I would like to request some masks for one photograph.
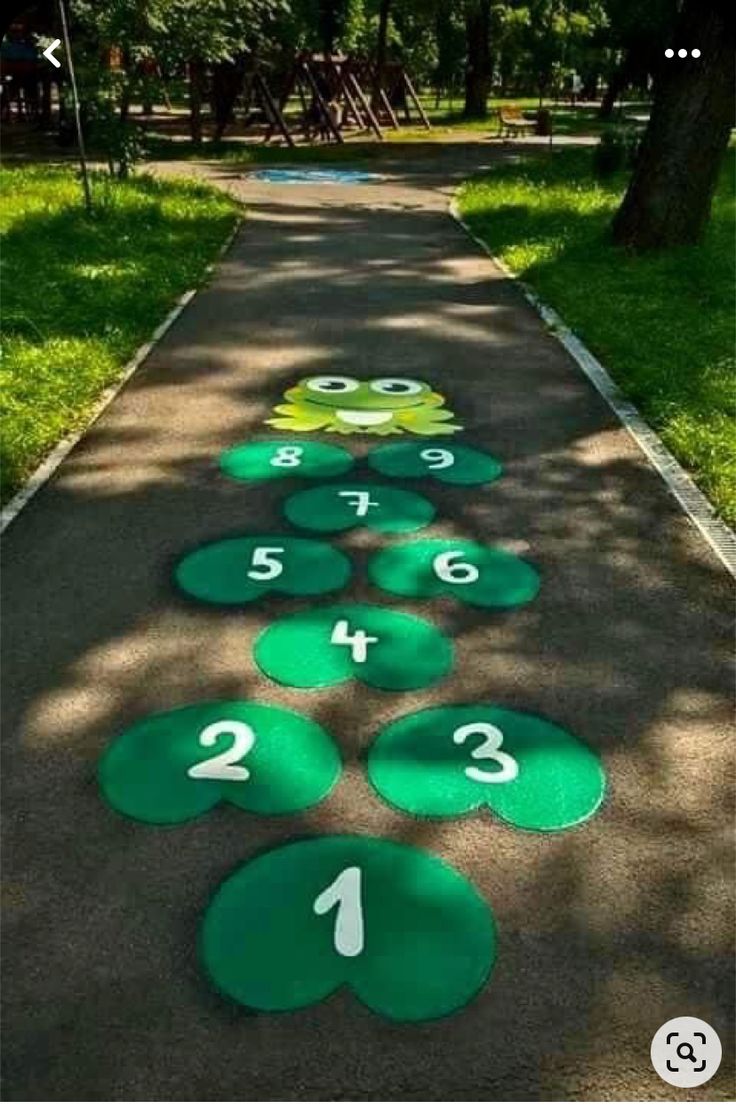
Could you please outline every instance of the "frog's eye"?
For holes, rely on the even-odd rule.
[[[306,382],[306,388],[311,391],[323,394],[341,394],[354,392],[358,389],[360,383],[356,380],[348,377],[338,376],[321,376],[308,379]]]
[[[423,391],[424,385],[420,382],[409,379],[395,378],[383,378],[372,381],[369,386],[372,391],[384,395],[406,396],[415,395]]]

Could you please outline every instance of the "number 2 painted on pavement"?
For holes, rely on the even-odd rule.
[[[303,448],[296,446],[280,446],[270,460],[270,465],[277,467],[298,467],[301,463],[301,457],[303,453]]]
[[[256,734],[248,725],[240,721],[223,720],[209,725],[203,729],[199,736],[199,743],[204,747],[213,747],[220,736],[229,733],[233,738],[232,747],[210,758],[195,764],[188,769],[187,774],[190,778],[238,781],[246,781],[250,776],[250,771],[245,767],[236,764],[253,748],[256,741]]]
[[[271,580],[281,575],[284,568],[281,561],[271,556],[285,554],[285,548],[279,547],[256,547],[252,553],[251,569],[247,571],[247,576],[255,580],[262,581]]]
[[[462,744],[471,736],[477,734],[485,736],[485,741],[471,753],[474,759],[491,759],[498,764],[499,770],[491,771],[472,766],[465,767],[465,775],[472,780],[479,782],[500,784],[514,780],[519,775],[519,766],[516,760],[507,752],[500,749],[504,738],[502,731],[495,726],[487,723],[471,723],[455,730],[452,741],[456,744]]]
[[[360,955],[364,948],[364,924],[361,895],[361,869],[356,866],[349,866],[342,870],[335,880],[317,896],[313,904],[313,911],[318,915],[324,915],[337,905],[333,938],[335,950],[340,956],[353,957]]]
[[[366,491],[339,491],[338,496],[345,498],[352,497],[356,499],[352,502],[350,502],[350,506],[355,508],[357,517],[365,517],[368,513],[369,507],[379,507],[378,502],[370,500],[370,494]]]
[[[332,645],[347,646],[351,648],[352,661],[356,663],[363,663],[367,661],[367,648],[369,644],[378,643],[378,637],[367,635],[364,630],[358,629],[351,634],[347,619],[342,619],[337,621],[333,628],[330,641]]]

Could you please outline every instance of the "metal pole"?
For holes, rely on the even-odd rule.
[[[92,203],[81,120],[79,98],[73,61],[64,0],[57,0],[61,19],[63,40],[66,54],[73,99],[74,111],[79,151],[79,156],[86,209],[89,215],[92,211]]]

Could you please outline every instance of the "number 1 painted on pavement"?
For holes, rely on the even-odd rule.
[[[344,868],[334,881],[318,895],[313,904],[313,911],[318,915],[324,915],[337,905],[333,938],[334,947],[338,954],[345,957],[354,957],[361,954],[364,948],[364,924],[361,895],[361,870],[356,865]]]

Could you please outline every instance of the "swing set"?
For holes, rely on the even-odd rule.
[[[417,122],[429,131],[431,127],[410,77],[401,63],[388,61],[381,68],[380,76],[377,66],[368,59],[349,56],[300,53],[282,80],[277,95],[273,91],[276,81],[268,76],[264,64],[257,64],[251,76],[250,101],[260,107],[267,124],[264,142],[268,143],[277,135],[290,147],[296,146],[296,133],[310,143],[316,133],[324,141],[344,143],[346,132],[370,135],[381,142],[385,129],[400,130],[399,114],[408,127]],[[288,109],[294,99],[300,109],[296,120]]]

